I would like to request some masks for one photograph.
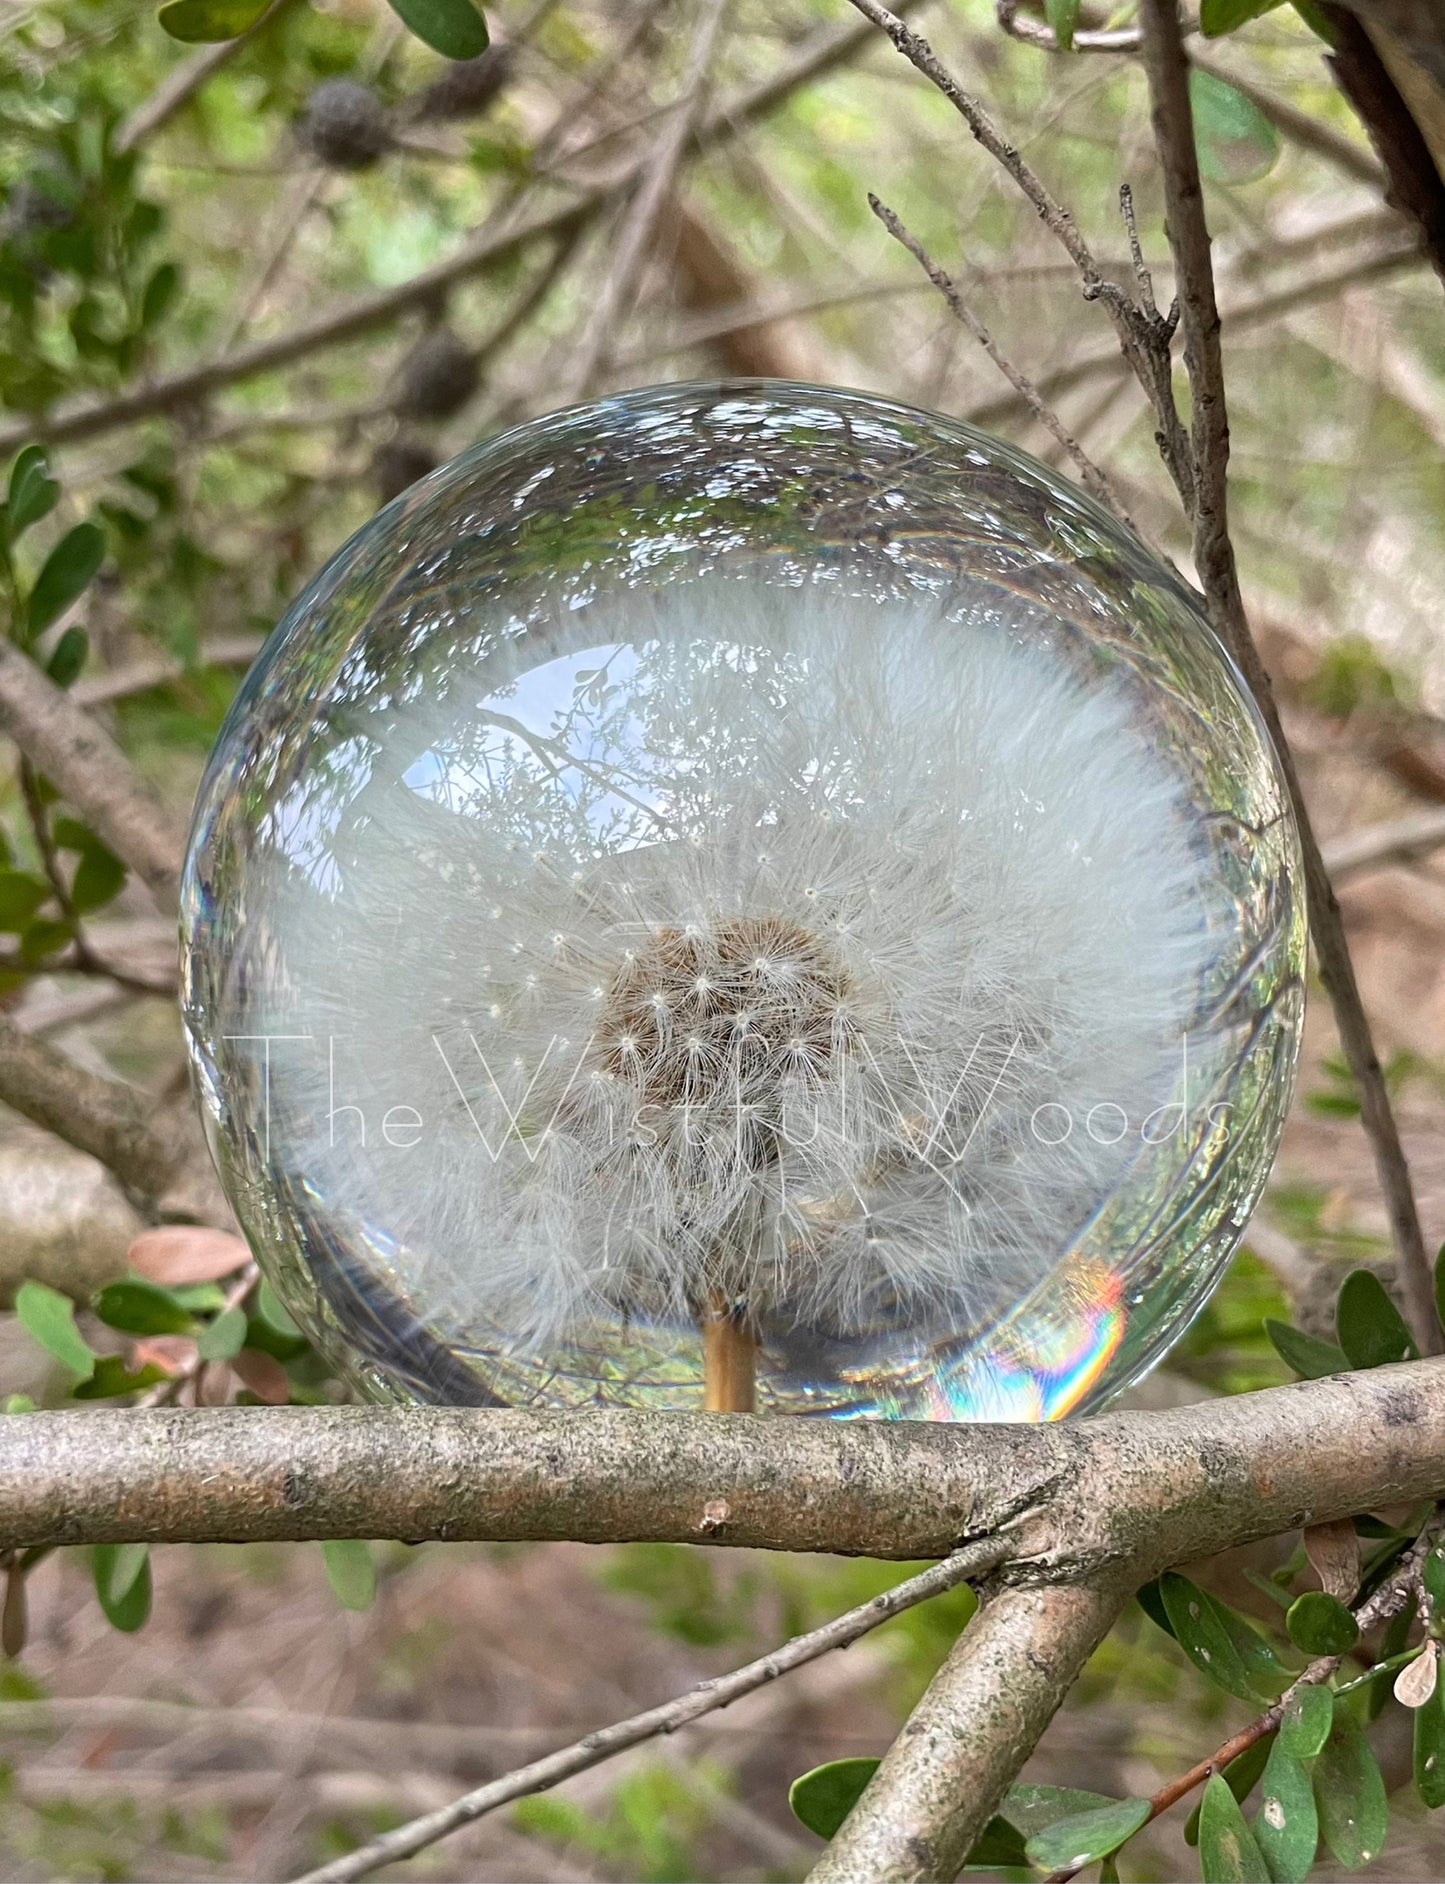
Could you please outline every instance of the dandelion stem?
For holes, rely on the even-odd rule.
[[[756,1334],[744,1305],[733,1302],[720,1292],[712,1293],[702,1319],[704,1411],[751,1414],[756,1410],[755,1393]]]

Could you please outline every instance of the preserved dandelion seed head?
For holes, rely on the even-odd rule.
[[[186,885],[186,1015],[200,1091],[228,1191],[268,1273],[301,1319],[369,1391],[456,1402],[698,1405],[707,1317],[747,1323],[764,1408],[872,1416],[1042,1418],[1094,1402],[1147,1367],[1202,1299],[1241,1234],[1273,1155],[1292,1079],[1304,957],[1295,839],[1271,750],[1229,662],[1179,583],[1071,486],[970,428],[855,394],[748,382],[660,389],[557,415],[478,447],[394,503],[343,550],[279,627],[224,728],[198,807]]]

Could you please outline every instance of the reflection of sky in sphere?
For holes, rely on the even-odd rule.
[[[697,1303],[719,1287],[744,1293],[760,1325],[763,1405],[847,1417],[1056,1418],[1134,1377],[1183,1326],[1237,1241],[1272,1157],[1292,1071],[1303,959],[1293,834],[1260,725],[1211,633],[1171,575],[1053,474],[961,427],[848,394],[674,388],[547,421],[486,445],[399,500],[343,552],[278,631],[227,723],[202,794],[186,890],[188,1031],[228,1191],[268,1273],[301,1319],[371,1387],[437,1399],[692,1406],[698,1391]],[[240,1037],[288,1034],[268,1065]],[[800,1092],[813,1107],[814,1138],[794,1142]],[[1150,1139],[1139,1121],[1178,1111],[1179,1129]]]

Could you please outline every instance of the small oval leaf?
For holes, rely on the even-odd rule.
[[[1066,1817],[1028,1839],[1026,1849],[1030,1862],[1047,1871],[1077,1868],[1102,1858],[1121,1847],[1150,1817],[1150,1800],[1143,1798],[1126,1798],[1094,1810]]]
[[[1349,1370],[1350,1364],[1342,1349],[1335,1344],[1318,1338],[1272,1318],[1266,1318],[1263,1325],[1267,1336],[1283,1360],[1301,1379],[1318,1379]]]
[[[248,1319],[244,1308],[236,1306],[220,1313],[206,1327],[198,1337],[197,1350],[199,1357],[206,1362],[228,1361],[234,1358],[245,1344],[248,1328]]]
[[[216,43],[234,39],[249,28],[267,8],[270,0],[170,0],[158,10],[158,23],[171,37],[186,43]]]
[[[1413,1770],[1415,1784],[1424,1805],[1433,1810],[1445,1805],[1445,1684],[1437,1683],[1432,1696],[1414,1713]]]
[[[1202,1877],[1206,1884],[1272,1884],[1270,1874],[1258,1845],[1228,1784],[1217,1772],[1207,1782],[1200,1809],[1199,1844]]]
[[[1354,1368],[1364,1369],[1419,1358],[1418,1349],[1399,1311],[1379,1277],[1369,1270],[1356,1268],[1344,1280],[1336,1303],[1336,1327],[1340,1345]]]
[[[123,1280],[105,1286],[94,1298],[94,1311],[106,1325],[121,1332],[142,1336],[161,1335],[189,1335],[195,1331],[195,1316],[165,1290],[147,1282]]]
[[[1277,1694],[1289,1683],[1290,1675],[1268,1644],[1243,1617],[1186,1578],[1170,1572],[1159,1580],[1160,1595],[1174,1633],[1186,1653],[1211,1680],[1238,1698],[1251,1701]]]
[[[841,1826],[879,1766],[879,1758],[855,1757],[827,1762],[805,1773],[792,1782],[789,1792],[789,1805],[794,1814],[806,1827],[825,1839],[831,1839]]]
[[[328,1580],[334,1594],[343,1607],[355,1611],[367,1610],[374,1598],[376,1585],[375,1569],[369,1545],[365,1541],[352,1539],[324,1541],[322,1548]]]
[[[152,1591],[148,1547],[144,1544],[100,1544],[92,1547],[92,1566],[96,1594],[102,1610],[114,1628],[128,1633],[138,1630],[149,1617]]]
[[[1369,1863],[1383,1847],[1388,1827],[1388,1802],[1379,1768],[1363,1732],[1347,1708],[1338,1707],[1330,1736],[1315,1763],[1313,1779],[1321,1832],[1333,1856],[1347,1869],[1359,1869]]]
[[[21,1324],[34,1341],[66,1370],[77,1384],[88,1380],[94,1372],[96,1357],[81,1336],[75,1324],[73,1304],[67,1296],[46,1284],[27,1278],[15,1293],[14,1310]]]
[[[1286,1616],[1286,1627],[1292,1641],[1303,1651],[1313,1657],[1337,1656],[1347,1653],[1359,1639],[1359,1628],[1351,1612],[1335,1597],[1323,1591],[1307,1591],[1293,1603]]]
[[[414,35],[444,57],[457,61],[474,59],[487,49],[489,36],[485,20],[470,0],[390,0],[393,10]]]
[[[1304,1884],[1315,1858],[1319,1835],[1318,1818],[1309,1772],[1299,1758],[1278,1738],[1271,1751],[1261,1782],[1261,1802],[1251,1828],[1274,1884]]]
[[[81,594],[99,570],[105,551],[105,536],[95,523],[84,522],[75,526],[60,539],[42,565],[27,602],[27,627],[32,639],[58,618]]]
[[[1421,1652],[1399,1670],[1392,1689],[1396,1699],[1402,1706],[1412,1710],[1424,1707],[1435,1693],[1438,1681],[1438,1647],[1433,1641],[1427,1641],[1422,1647]]]
[[[1323,1684],[1309,1684],[1297,1690],[1286,1705],[1279,1728],[1279,1741],[1297,1759],[1312,1758],[1319,1753],[1328,1738],[1333,1719],[1334,1700],[1333,1691]]]
[[[217,1281],[235,1272],[249,1260],[250,1251],[242,1238],[229,1232],[195,1226],[173,1225],[143,1231],[131,1244],[126,1255],[129,1266],[146,1279],[157,1284],[172,1285]]]

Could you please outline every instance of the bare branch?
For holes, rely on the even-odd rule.
[[[1006,1588],[990,1599],[968,1625],[810,1878],[810,1884],[906,1884],[954,1878],[1088,1657],[1108,1633],[1132,1590],[1131,1567],[1127,1562],[1096,1582]]]
[[[344,1857],[304,1875],[296,1884],[343,1884],[420,1851],[459,1828],[519,1798],[544,1790],[647,1740],[669,1734],[830,1651],[846,1647],[898,1613],[990,1570],[1005,1552],[1002,1544],[989,1541],[964,1546],[948,1559],[733,1672],[701,1682],[688,1693],[586,1736],[572,1745],[489,1782],[443,1808],[383,1834]]]
[[[176,909],[185,834],[111,738],[21,651],[0,638],[0,730],[13,738],[23,753],[89,823],[104,842],[145,880],[163,911]]]
[[[193,669],[174,657],[155,652],[105,672],[81,678],[67,690],[71,701],[88,709],[141,693],[183,676]],[[193,668],[200,671],[210,667],[247,668],[259,652],[264,640],[260,635],[235,635],[203,639]]]
[[[1053,29],[1042,21],[1020,16],[1020,0],[997,0],[996,15],[1001,29],[1011,38],[1051,51],[1060,51],[1059,41]],[[1073,37],[1073,48],[1079,51],[1120,54],[1138,51],[1139,31],[1136,25],[1118,28],[1077,30]]]
[[[1360,1092],[1362,1111],[1391,1225],[1409,1320],[1423,1352],[1440,1353],[1443,1339],[1434,1306],[1433,1277],[1407,1163],[1354,973],[1337,901],[1314,832],[1268,678],[1250,633],[1228,526],[1227,478],[1229,435],[1219,318],[1188,83],[1189,68],[1175,0],[1141,0],[1139,16],[1150,92],[1153,133],[1164,177],[1169,241],[1173,250],[1192,403],[1193,501],[1185,499],[1194,527],[1194,560],[1211,619],[1239,665],[1271,729],[1300,827],[1313,937],[1322,978],[1331,1000],[1341,1044]]]
[[[1028,405],[1030,412],[1073,461],[1087,490],[1132,529],[1133,524],[1102,470],[1092,461],[1031,383],[1000,351],[986,327],[967,304],[951,278],[936,263],[890,208],[870,192],[868,200],[873,212],[888,230],[918,262],[954,313]]]

